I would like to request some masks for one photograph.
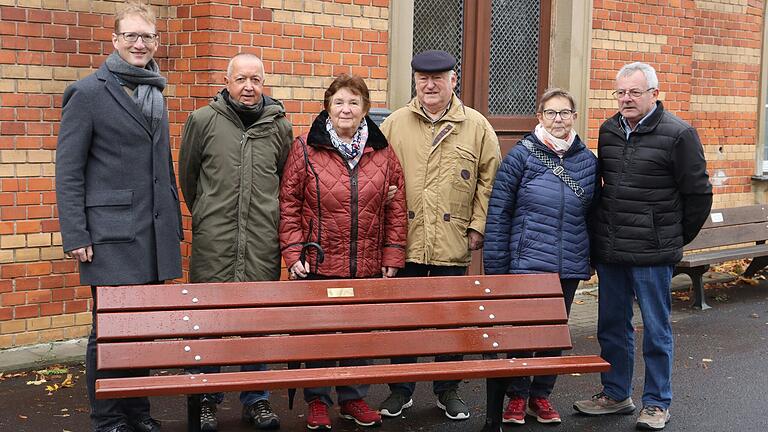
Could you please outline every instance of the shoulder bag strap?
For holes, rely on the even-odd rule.
[[[528,140],[524,139],[520,143],[527,148],[532,155],[538,159],[569,187],[581,201],[584,206],[588,205],[584,190],[579,183],[570,176],[563,166],[557,164],[547,155]]]

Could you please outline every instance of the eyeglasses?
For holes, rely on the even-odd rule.
[[[155,33],[141,33],[141,34],[133,32],[122,32],[116,34],[122,36],[126,42],[133,43],[137,42],[138,38],[140,37],[144,44],[153,44],[157,42],[159,38],[159,35]]]
[[[567,120],[571,118],[575,111],[567,109],[559,111],[551,110],[544,110],[542,113],[544,118],[548,120],[554,120],[558,114],[562,120]]]
[[[617,99],[619,99],[628,94],[631,98],[636,99],[640,97],[647,92],[655,90],[655,88],[650,88],[646,90],[635,89],[625,90],[616,90],[611,94]]]

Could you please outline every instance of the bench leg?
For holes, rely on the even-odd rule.
[[[704,290],[703,277],[704,273],[709,269],[709,266],[703,266],[688,269],[684,272],[688,274],[692,281],[693,298],[692,305],[695,308],[706,310],[711,308],[706,302]]]
[[[768,265],[768,255],[763,257],[755,257],[751,262],[746,270],[743,275],[746,277],[753,277],[757,272],[761,270]]]
[[[500,432],[502,429],[502,417],[504,406],[504,399],[509,382],[509,378],[491,378],[486,380],[487,402],[486,422],[481,432]]]
[[[187,399],[188,421],[188,432],[201,432],[201,418],[200,420],[201,412],[201,394],[189,395]]]

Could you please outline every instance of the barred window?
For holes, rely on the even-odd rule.
[[[492,7],[490,45],[489,88],[488,96],[489,114],[498,115],[527,116],[535,114],[539,73],[540,1],[526,0],[492,0]]]
[[[443,50],[452,54],[457,60],[456,70],[458,81],[456,93],[460,95],[461,72],[464,26],[464,0],[414,0],[413,47],[413,54],[428,50]],[[415,95],[415,85],[412,81],[412,95]]]

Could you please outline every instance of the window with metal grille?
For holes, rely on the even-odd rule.
[[[443,50],[452,54],[458,61],[456,69],[458,81],[456,93],[460,95],[462,53],[463,49],[464,19],[464,0],[414,0],[413,47],[413,54],[428,50]],[[412,79],[412,95],[415,95],[415,87]]]
[[[528,0],[493,0],[491,20],[488,106],[490,115],[502,115],[523,116],[535,114],[539,73],[540,1]]]

